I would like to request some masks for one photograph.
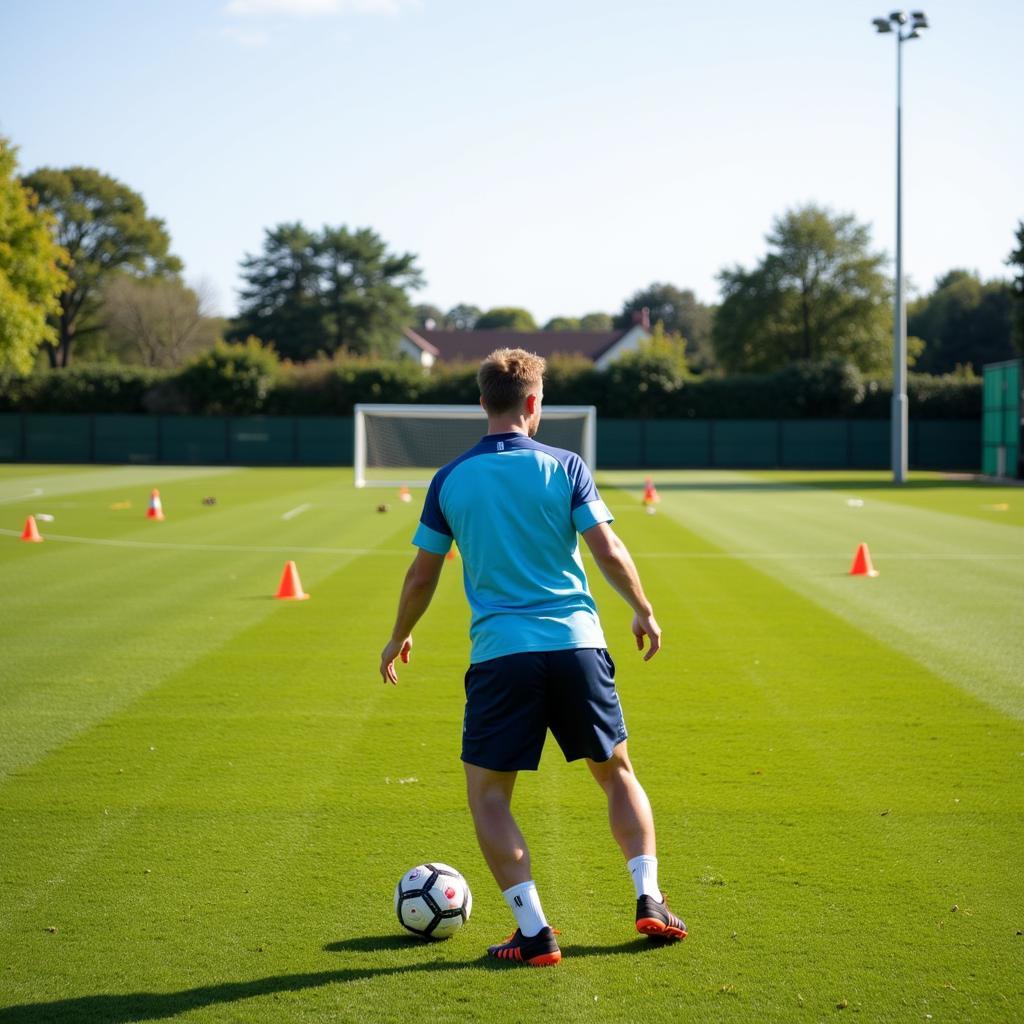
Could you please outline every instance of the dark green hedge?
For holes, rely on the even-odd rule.
[[[267,352],[244,346],[225,346],[174,372],[119,366],[87,365],[21,377],[0,373],[0,412],[83,413],[149,413],[349,415],[357,402],[470,404],[478,401],[474,366],[443,366],[426,375],[410,361],[384,363],[355,360],[278,366],[267,360]],[[550,362],[545,392],[547,404],[594,404],[603,418],[712,419],[889,418],[891,389],[887,381],[865,380],[856,368],[837,360],[794,364],[773,374],[699,378],[679,374],[677,368],[656,355],[628,358],[601,372],[583,360],[557,357]],[[908,385],[910,415],[931,419],[973,419],[981,416],[981,380],[910,374]]]
[[[147,394],[167,376],[165,372],[136,367],[113,365],[82,365],[71,368],[34,374],[27,377],[16,376],[6,371],[0,371],[0,412],[77,413],[117,413],[145,411],[143,404]]]

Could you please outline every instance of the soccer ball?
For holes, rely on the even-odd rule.
[[[405,873],[396,886],[394,897],[395,910],[400,924],[411,932],[425,938],[441,939],[450,937],[469,919],[472,906],[472,896],[466,881],[458,871],[443,863],[435,862],[416,866]]]

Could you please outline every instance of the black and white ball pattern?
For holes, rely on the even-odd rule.
[[[466,880],[457,870],[443,863],[433,862],[415,866],[403,875],[395,889],[394,902],[397,917],[402,926],[421,937],[437,939],[447,938],[454,934],[470,916],[472,905],[472,896]]]

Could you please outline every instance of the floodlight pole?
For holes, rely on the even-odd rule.
[[[930,26],[924,11],[913,11],[909,18],[905,11],[894,11],[886,18],[876,18],[873,23],[880,34],[895,32],[897,60],[896,139],[896,242],[895,265],[893,381],[891,411],[891,463],[894,483],[901,484],[905,482],[908,472],[908,444],[909,426],[907,390],[907,344],[902,249],[902,46],[908,39],[920,38],[920,31]],[[904,33],[902,29],[912,17],[910,31]]]
[[[902,56],[903,34],[897,26],[896,35],[897,60],[896,149],[896,228],[893,385],[891,411],[891,463],[894,483],[901,484],[905,482],[908,472],[908,439],[909,427],[908,400],[906,390],[907,362],[906,312],[903,294],[902,240]]]

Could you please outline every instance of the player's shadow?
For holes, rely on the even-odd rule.
[[[476,958],[458,961],[436,960],[384,967],[351,968],[274,976],[244,981],[207,985],[169,993],[141,992],[117,994],[97,994],[0,1008],[0,1024],[49,1024],[58,1020],[63,1024],[126,1024],[171,1018],[188,1011],[286,992],[298,992],[330,985],[424,972],[454,972],[470,969],[510,970],[509,966],[483,955]],[[416,948],[429,952],[430,946],[398,936],[389,935],[349,939],[327,944],[324,948],[329,951],[378,953],[383,951]],[[662,948],[657,944],[642,939],[613,946],[564,946],[567,956],[577,957],[622,954]]]
[[[322,948],[328,952],[344,952],[377,953],[396,950],[402,950],[419,948],[426,951],[430,950],[435,943],[419,939],[413,936],[399,933],[393,934],[374,936],[359,936],[325,944]]]
[[[380,953],[397,950],[418,949],[429,951],[432,943],[414,937],[397,934],[378,936],[360,936],[325,944],[323,949],[328,952]],[[566,957],[573,958],[643,952],[663,948],[674,943],[659,942],[656,938],[639,937],[614,945],[561,945],[562,950]],[[507,971],[509,964],[500,963],[482,954],[477,960],[460,962],[449,966],[459,967],[472,966],[485,967],[496,966]],[[427,965],[414,965],[408,970],[427,969]]]

